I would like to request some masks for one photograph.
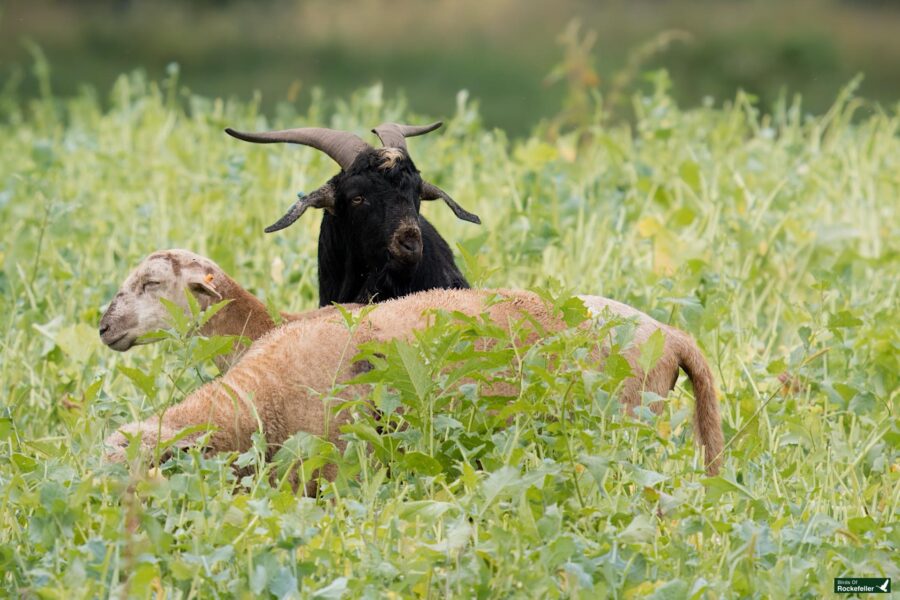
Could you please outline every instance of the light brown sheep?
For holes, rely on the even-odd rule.
[[[199,388],[179,404],[164,412],[161,426],[157,418],[124,426],[107,440],[111,459],[122,460],[126,444],[124,433],[142,433],[142,444],[151,449],[161,428],[163,440],[184,427],[207,423],[216,426],[208,441],[210,451],[244,451],[249,448],[258,417],[270,445],[276,447],[299,430],[326,437],[342,448],[338,435],[340,425],[349,418],[345,412],[331,420],[332,406],[367,391],[361,386],[346,387],[337,398],[326,398],[334,383],[348,380],[354,373],[353,359],[360,343],[372,340],[411,339],[416,331],[429,325],[431,309],[457,311],[473,316],[485,313],[497,324],[508,325],[520,320],[525,313],[551,332],[565,327],[542,300],[531,292],[503,290],[432,290],[374,305],[352,333],[334,312],[291,323],[274,330],[257,342],[224,376]],[[631,408],[639,403],[641,388],[665,397],[675,383],[679,367],[687,372],[695,390],[695,429],[705,452],[707,472],[716,474],[724,441],[711,371],[693,340],[686,333],[660,323],[631,307],[597,296],[581,296],[587,307],[598,315],[606,308],[613,314],[637,319],[634,347],[625,354],[636,376],[626,382],[620,399]],[[645,378],[636,363],[640,344],[659,328],[666,335],[663,356]],[[202,434],[195,433],[182,440],[179,445],[188,445]],[[498,295],[506,300],[496,303],[485,303]],[[327,467],[323,475],[333,479],[335,472]]]
[[[222,300],[230,301],[202,327],[199,333],[206,336],[219,335],[244,336],[254,342],[276,326],[266,307],[260,300],[237,283],[211,259],[183,249],[172,249],[151,253],[129,274],[100,320],[99,331],[102,342],[116,351],[124,352],[136,345],[150,343],[152,339],[141,340],[140,336],[170,326],[170,315],[159,299],[165,298],[190,313],[185,292],[191,292],[203,310]],[[247,346],[238,344],[230,354],[216,357],[216,365],[224,372],[246,351]],[[282,320],[289,322],[336,312],[334,306],[297,314],[281,312]]]

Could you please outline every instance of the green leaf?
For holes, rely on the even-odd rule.
[[[205,433],[214,431],[217,429],[214,425],[207,423],[198,424],[186,427],[178,431],[173,437],[164,440],[159,445],[160,450],[164,450],[170,447],[177,447],[181,441],[196,433]]]
[[[828,326],[830,328],[847,328],[856,327],[863,324],[863,321],[845,309],[835,314],[833,314],[829,317]]]
[[[521,480],[519,472],[517,469],[508,466],[504,466],[492,473],[481,485],[481,489],[485,499],[483,506],[483,510],[491,506],[497,497],[509,488],[513,486]]]
[[[647,597],[647,600],[680,600],[692,597],[689,595],[690,587],[687,581],[677,579],[665,583],[656,589],[651,595]]]
[[[637,467],[631,467],[632,475],[635,482],[644,487],[652,487],[661,482],[668,480],[668,477],[655,471],[644,469]]]
[[[118,365],[117,370],[128,377],[148,398],[155,400],[158,394],[154,376],[135,367],[129,367],[122,365]]]
[[[226,355],[232,351],[238,338],[234,336],[214,336],[209,338],[197,340],[196,345],[194,346],[191,359],[193,363],[198,364],[202,363],[211,358],[222,355]]]
[[[665,336],[661,329],[656,329],[641,346],[638,363],[645,375],[651,371],[663,353],[665,342]]]
[[[405,454],[402,460],[404,467],[414,472],[428,476],[436,476],[442,472],[442,468],[440,463],[436,459],[421,452],[413,451]]]
[[[37,466],[37,462],[32,458],[26,455],[19,453],[12,453],[12,461],[18,468],[20,470],[24,472],[32,472]]]
[[[439,518],[449,511],[458,511],[458,507],[452,503],[439,501],[427,500],[409,501],[402,504],[398,514],[400,518],[406,521],[411,521],[420,520],[429,524],[437,522]]]
[[[347,587],[348,581],[347,577],[338,577],[328,585],[319,589],[312,594],[312,598],[326,600],[340,600],[347,591]]]
[[[643,514],[636,515],[626,528],[616,536],[622,543],[648,543],[652,541],[656,533],[656,527],[651,518]]]
[[[439,543],[425,545],[430,549],[445,555],[458,550],[466,546],[471,538],[473,530],[472,526],[465,520],[460,520],[452,525],[447,531],[443,539]]]
[[[202,310],[199,303],[194,295],[189,288],[184,288],[184,294],[186,298],[190,314],[192,319],[196,320],[200,314]]]
[[[268,589],[277,599],[286,598],[295,595],[297,591],[298,582],[289,569],[281,566],[269,582]]]
[[[173,302],[165,298],[161,298],[159,299],[169,314],[173,327],[178,334],[183,337],[189,333],[191,326],[191,319],[186,315],[181,307]]]
[[[716,502],[724,493],[734,492],[748,499],[755,500],[755,496],[744,486],[733,481],[728,480],[721,476],[702,479],[702,481],[707,490],[707,499],[711,502]]]
[[[85,404],[89,405],[93,402],[102,386],[103,382],[103,378],[98,378],[84,391],[82,396]]]
[[[582,300],[577,297],[570,297],[557,307],[562,313],[564,321],[568,327],[574,327],[584,322],[590,317],[590,313]]]
[[[57,457],[62,456],[65,452],[65,446],[60,444],[58,440],[37,439],[39,440],[29,440],[24,442],[25,445],[34,449],[49,457]]]
[[[852,532],[860,535],[877,529],[877,523],[869,516],[849,518],[847,521],[848,529]]]
[[[579,462],[584,465],[595,481],[598,486],[603,485],[603,481],[609,468],[610,462],[608,458],[599,456],[582,455],[579,459]]]
[[[634,374],[630,364],[626,358],[621,354],[617,352],[612,352],[607,358],[604,365],[604,371],[613,383],[617,384]]]
[[[396,341],[395,344],[396,351],[400,358],[406,374],[419,400],[422,401],[427,397],[432,385],[432,380],[427,367],[421,358],[417,349],[408,343],[401,341]]]

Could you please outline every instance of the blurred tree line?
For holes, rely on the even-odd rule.
[[[466,88],[480,103],[485,122],[522,134],[542,118],[559,115],[581,82],[558,74],[573,57],[565,36],[574,22],[591,41],[585,55],[592,73],[584,92],[610,97],[618,115],[627,117],[629,89],[652,84],[642,74],[664,67],[671,75],[674,96],[685,105],[729,100],[740,87],[756,96],[765,108],[783,94],[802,94],[804,107],[813,113],[827,109],[840,87],[860,72],[866,75],[860,94],[887,105],[900,99],[900,3],[895,0],[686,0],[674,2],[639,0],[520,2],[513,0],[339,0],[155,0],[9,0],[0,7],[0,86],[27,97],[39,93],[37,79],[31,75],[36,47],[48,57],[53,93],[68,95],[89,84],[104,94],[118,74],[140,67],[158,79],[173,61],[181,65],[181,82],[204,95],[248,97],[259,90],[268,109],[278,102],[309,103],[312,88],[323,87],[329,97],[342,97],[358,87],[382,80],[389,95],[404,91],[414,111],[440,116],[454,111],[456,92]]]

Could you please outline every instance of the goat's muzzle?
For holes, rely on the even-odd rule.
[[[421,230],[417,224],[413,225],[406,224],[400,226],[395,232],[389,247],[390,254],[393,259],[405,265],[415,265],[421,260],[423,247]]]

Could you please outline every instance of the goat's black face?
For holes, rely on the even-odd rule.
[[[416,167],[404,151],[394,148],[369,150],[359,155],[351,168],[338,175],[332,182],[335,189],[334,216],[347,224],[348,242],[363,256],[369,269],[379,269],[385,266],[392,270],[412,271],[421,262],[423,245],[419,220],[420,198],[422,181]]]

